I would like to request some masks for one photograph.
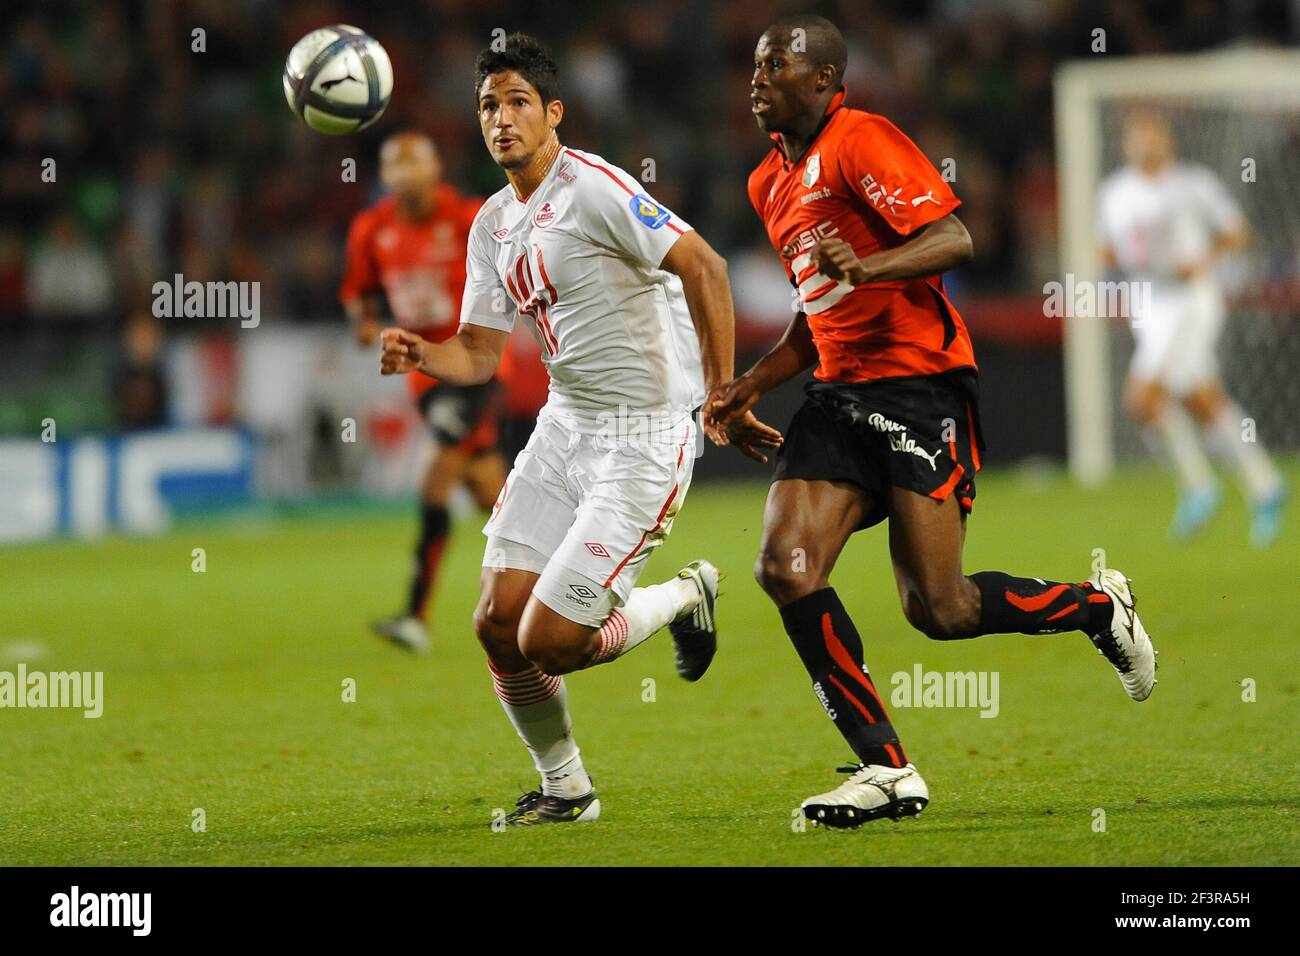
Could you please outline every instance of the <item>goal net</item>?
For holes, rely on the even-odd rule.
[[[1077,280],[1101,278],[1096,229],[1097,190],[1101,179],[1122,164],[1122,124],[1134,106],[1154,106],[1169,120],[1181,159],[1201,163],[1213,170],[1242,208],[1252,230],[1251,246],[1218,270],[1228,303],[1228,317],[1218,350],[1227,387],[1253,419],[1258,440],[1277,450],[1300,448],[1300,52],[1241,50],[1222,53],[1136,58],[1099,57],[1062,65],[1055,78],[1057,157],[1060,214],[1060,272]],[[1074,477],[1087,485],[1103,482],[1115,467],[1145,454],[1136,428],[1122,411],[1122,387],[1133,347],[1131,332],[1121,320],[1076,315],[1066,320],[1065,345],[1069,462]]]

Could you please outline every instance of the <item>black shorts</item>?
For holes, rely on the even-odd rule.
[[[861,487],[871,497],[871,507],[859,528],[871,527],[888,517],[890,486],[907,489],[940,500],[955,494],[964,514],[971,512],[975,495],[975,478],[984,444],[979,421],[977,372],[970,368],[935,375],[882,380],[858,384],[811,382],[806,389],[807,399],[792,419],[779,452],[773,481],[794,479],[846,481]]]
[[[417,402],[422,417],[434,438],[442,447],[453,447],[473,456],[492,449],[497,445],[502,399],[499,383],[494,379],[487,383],[467,386],[454,385],[438,382],[419,395]]]

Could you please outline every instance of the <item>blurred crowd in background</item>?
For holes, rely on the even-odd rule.
[[[1092,56],[1095,28],[1103,27],[1108,55],[1193,51],[1241,43],[1275,45],[1297,42],[1295,7],[1279,0],[1185,0],[1178,2],[1035,0],[911,0],[790,4],[754,0],[508,3],[497,0],[406,0],[400,3],[351,3],[326,0],[151,0],[93,3],[5,0],[0,74],[0,335],[9,343],[0,375],[37,367],[69,370],[60,342],[23,332],[52,324],[113,331],[119,353],[110,372],[118,424],[155,424],[164,386],[153,365],[164,333],[149,317],[152,284],[180,272],[189,280],[259,280],[263,323],[343,323],[336,296],[349,217],[377,197],[376,151],[386,132],[412,126],[434,134],[453,185],[482,195],[499,189],[503,179],[483,148],[473,108],[472,60],[496,29],[530,31],[551,44],[559,59],[566,116],[561,138],[640,175],[653,162],[652,193],[699,229],[730,261],[740,314],[749,323],[783,326],[790,318],[788,286],[745,195],[744,180],[767,147],[748,110],[752,46],[766,24],[780,14],[812,8],[839,23],[849,41],[848,104],[887,115],[916,140],[936,164],[955,158],[961,213],[980,254],[952,280],[965,295],[1033,291],[1053,275],[1057,236],[1052,99],[1052,71],[1063,59]],[[308,30],[332,22],[352,22],[376,36],[391,54],[397,81],[390,108],[379,124],[359,135],[333,139],[314,134],[292,116],[283,99],[280,76],[285,53]],[[358,183],[343,182],[340,163],[350,156],[358,163]],[[41,176],[46,159],[54,159],[53,184]],[[194,29],[202,29],[203,52],[194,52]]]

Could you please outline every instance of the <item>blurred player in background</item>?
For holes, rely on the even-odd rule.
[[[1151,109],[1138,109],[1126,118],[1123,146],[1127,165],[1108,176],[1100,187],[1099,222],[1103,260],[1108,268],[1121,270],[1129,280],[1150,283],[1149,313],[1130,316],[1137,344],[1127,386],[1127,407],[1135,419],[1165,448],[1176,469],[1182,490],[1171,530],[1175,537],[1186,540],[1200,530],[1217,510],[1223,495],[1202,443],[1230,459],[1236,467],[1252,512],[1251,539],[1258,547],[1271,543],[1278,534],[1284,495],[1283,479],[1261,445],[1242,439],[1243,411],[1224,390],[1215,350],[1227,311],[1215,270],[1222,258],[1245,248],[1250,234],[1241,209],[1215,174],[1205,166],[1177,160],[1174,139],[1165,118]]]
[[[509,373],[503,380],[505,399],[501,422],[499,449],[504,460],[512,462],[531,436],[540,410],[548,400],[550,379],[544,364],[539,342],[522,322],[512,333],[502,363],[502,368],[509,368]]]
[[[1114,667],[1131,699],[1146,700],[1155,682],[1154,648],[1136,615],[1128,579],[1116,569],[1102,569],[1084,583],[1062,583],[986,570],[966,577],[961,567],[967,516],[972,509],[981,447],[976,364],[967,329],[945,292],[941,273],[972,257],[971,237],[953,212],[960,202],[917,145],[882,116],[844,107],[845,44],[839,29],[822,17],[800,16],[779,21],[762,34],[755,51],[751,96],[753,114],[773,147],[749,179],[749,196],[799,295],[801,307],[781,341],[748,372],[709,395],[704,423],[726,430],[768,390],[816,365],[808,397],[789,425],[767,501],[757,579],[775,604],[821,704],[860,761],[844,784],[802,802],[807,818],[838,828],[919,813],[929,801],[928,787],[904,751],[864,662],[862,639],[828,578],[852,533],[889,519],[888,539],[897,590],[908,622],[934,640],[955,640],[990,634],[1083,632]]]
[[[484,142],[509,183],[485,202],[471,229],[460,330],[438,345],[401,330],[384,330],[384,374],[419,370],[465,384],[489,380],[518,318],[527,318],[540,342],[551,381],[550,396],[527,447],[519,454],[489,521],[475,630],[488,658],[494,689],[541,777],[540,787],[523,795],[503,823],[514,826],[595,820],[601,807],[574,738],[563,674],[616,660],[665,627],[673,634],[679,675],[692,682],[702,677],[716,652],[717,569],[697,560],[661,584],[635,586],[651,554],[666,538],[686,495],[694,467],[694,412],[710,387],[731,378],[735,321],[724,262],[695,231],[642,191],[642,183],[594,155],[561,146],[557,131],[563,117],[555,62],[535,39],[516,33],[499,49],[484,49],[476,61],[476,106]],[[737,444],[777,437],[750,416],[737,425]]]
[[[464,286],[467,235],[482,200],[464,197],[442,180],[441,165],[432,139],[416,132],[400,132],[388,138],[380,148],[381,179],[389,195],[355,217],[348,234],[345,275],[339,295],[361,346],[374,346],[383,326],[382,294],[397,324],[431,341],[441,341],[456,331]],[[406,607],[399,616],[372,625],[378,634],[409,650],[426,651],[429,645],[426,623],[431,596],[450,527],[449,502],[456,488],[463,484],[481,509],[490,508],[502,485],[506,468],[497,447],[501,397],[497,379],[467,386],[445,384],[418,372],[408,378],[409,390],[436,444],[422,483],[421,521]]]

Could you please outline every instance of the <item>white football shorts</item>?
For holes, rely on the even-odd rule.
[[[483,561],[484,568],[527,570],[541,575],[532,592],[541,602],[568,619],[598,628],[613,609],[625,603],[651,553],[665,540],[687,493],[694,467],[696,428],[689,414],[650,439],[630,441],[611,435],[581,433],[543,411],[528,444],[518,455],[483,531],[488,539]]]
[[[1149,306],[1142,315],[1135,316],[1132,323],[1136,346],[1130,369],[1131,377],[1160,384],[1171,395],[1181,397],[1201,386],[1218,380],[1220,375],[1217,353],[1217,346],[1227,311],[1222,295],[1215,281],[1203,279],[1182,285],[1156,288],[1151,291]]]

